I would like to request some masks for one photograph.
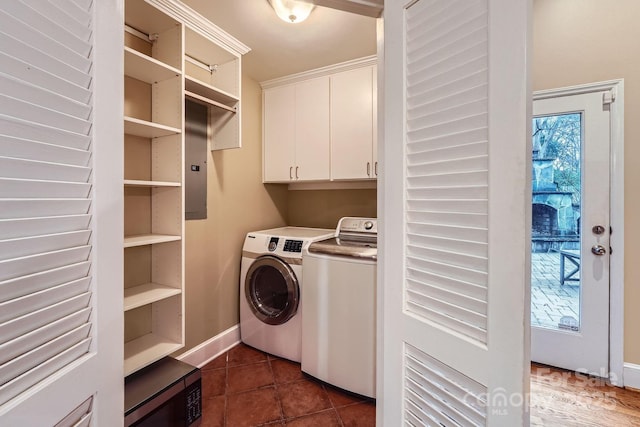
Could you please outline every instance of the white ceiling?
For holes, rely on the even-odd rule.
[[[259,82],[352,59],[376,54],[376,19],[369,17],[317,6],[306,21],[296,24],[287,23],[277,17],[267,0],[183,0],[184,3],[196,10],[215,24],[252,49],[243,57],[242,68],[250,77]]]

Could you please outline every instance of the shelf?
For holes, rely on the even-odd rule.
[[[181,240],[181,236],[177,235],[150,234],[149,234],[142,235],[126,236],[124,239],[124,248],[149,245],[177,241]]]
[[[180,129],[155,123],[126,116],[124,118],[124,130],[126,134],[149,138],[154,138],[179,134],[182,133]]]
[[[213,100],[226,105],[232,105],[239,102],[239,98],[231,94],[220,89],[200,81],[192,77],[185,75],[185,91]]]
[[[151,333],[131,341],[124,344],[124,353],[125,357],[124,364],[125,376],[166,356],[181,348],[182,344],[177,342],[171,341],[164,337]]]
[[[175,295],[179,295],[182,291],[180,289],[154,283],[146,283],[141,285],[125,289],[124,292],[124,310],[126,311],[134,309]]]
[[[128,187],[181,187],[181,182],[157,181],[132,180],[131,180],[124,179],[124,185]]]
[[[161,81],[167,80],[181,75],[181,71],[164,63],[154,58],[150,57],[135,50],[125,46],[124,51],[125,55],[124,59],[125,69],[125,75],[144,82],[151,84]]]
[[[210,99],[191,92],[186,90],[185,91],[185,97],[186,97],[196,102],[207,105],[207,106],[211,106],[232,112],[236,114],[237,110],[235,107],[230,107],[228,106]]]

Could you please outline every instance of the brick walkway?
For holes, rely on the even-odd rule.
[[[560,262],[559,253],[532,253],[531,300],[531,325],[558,329],[561,319],[565,316],[570,316],[576,320],[576,326],[579,319],[580,296],[579,289],[579,282],[566,282],[560,287],[560,274],[559,270]],[[571,324],[571,319],[565,318],[565,322]]]

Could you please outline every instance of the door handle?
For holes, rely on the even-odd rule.
[[[370,171],[370,162],[367,162],[367,176],[371,176]]]
[[[605,255],[606,254],[606,250],[604,246],[600,245],[594,245],[593,247],[592,245],[591,251],[594,255],[601,256]]]
[[[374,173],[376,177],[378,174],[378,163],[377,160],[374,164]]]
[[[290,179],[293,179],[293,174],[292,176],[293,168],[291,165],[290,170]]]
[[[298,172],[299,167],[297,166],[296,165],[295,172],[295,178],[298,179],[299,179]]]

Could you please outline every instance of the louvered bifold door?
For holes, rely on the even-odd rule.
[[[518,426],[526,420],[525,356],[528,345],[525,319],[526,209],[531,182],[527,180],[527,81],[526,76],[527,0],[468,0],[460,2],[445,0],[385,1],[385,117],[382,252],[384,297],[383,402],[394,402],[383,409],[384,425],[475,426],[491,425]]]
[[[92,13],[90,1],[11,0],[0,3],[0,151],[0,406],[89,352],[92,334],[91,311],[91,222],[92,172],[91,168],[92,96]]]

